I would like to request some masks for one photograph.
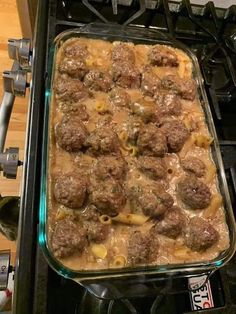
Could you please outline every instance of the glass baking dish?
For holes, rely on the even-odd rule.
[[[70,278],[87,285],[98,281],[105,282],[112,278],[113,282],[130,278],[133,280],[141,275],[143,282],[143,278],[160,278],[180,276],[190,276],[204,273],[209,274],[226,263],[233,255],[235,250],[235,224],[233,212],[227,186],[220,150],[210,109],[203,84],[203,80],[196,56],[187,48],[183,45],[164,34],[155,30],[143,29],[132,27],[126,27],[110,24],[90,24],[80,28],[66,31],[60,34],[55,38],[53,46],[50,51],[49,60],[48,79],[46,87],[44,127],[42,164],[41,175],[40,214],[39,233],[39,242],[44,252],[46,258],[51,267],[60,274],[65,277]],[[217,169],[219,187],[223,200],[227,225],[228,225],[230,242],[229,248],[221,253],[216,259],[209,261],[197,263],[174,264],[155,266],[138,266],[130,268],[98,270],[91,271],[76,271],[63,266],[53,255],[48,244],[47,229],[47,204],[48,190],[47,183],[49,150],[50,110],[50,106],[54,73],[54,63],[57,52],[62,43],[73,37],[84,37],[96,39],[103,39],[109,41],[127,41],[142,44],[166,44],[182,50],[188,55],[192,62],[193,76],[198,86],[198,95],[210,133],[214,140],[211,145],[211,153]],[[101,297],[102,293],[92,291]]]

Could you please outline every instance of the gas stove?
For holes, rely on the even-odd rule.
[[[29,116],[24,172],[19,231],[18,264],[16,271],[16,276],[14,302],[14,313],[50,313],[77,313],[81,314],[126,313],[178,314],[191,313],[194,309],[198,313],[236,313],[236,256],[224,267],[219,271],[215,272],[207,283],[194,291],[190,291],[195,283],[191,279],[183,278],[171,278],[162,281],[152,278],[142,286],[136,282],[130,282],[128,286],[120,282],[123,292],[122,298],[108,299],[98,299],[81,286],[56,274],[47,264],[37,243],[38,231],[38,220],[40,168],[45,85],[47,80],[48,60],[48,54],[54,39],[59,33],[65,30],[82,26],[92,22],[115,23],[143,28],[150,28],[162,31],[179,40],[189,47],[198,57],[221,148],[233,208],[236,213],[236,89],[236,5],[224,9],[215,7],[212,1],[203,6],[190,4],[188,0],[179,2],[163,0],[96,0],[92,1],[84,0],[51,0],[47,1],[39,0],[37,21],[31,59],[32,67],[32,77]],[[138,297],[134,297],[132,291],[142,291]],[[200,273],[199,281],[204,280]]]

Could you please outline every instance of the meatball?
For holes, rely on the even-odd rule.
[[[208,186],[201,181],[192,176],[193,177],[187,177],[183,179],[182,178],[178,184],[178,192],[180,199],[192,209],[202,209],[206,208],[210,204],[212,196],[211,192]]]
[[[166,46],[156,45],[150,49],[148,56],[150,63],[155,66],[166,66],[175,67],[179,65],[179,62],[177,56],[174,51],[167,47]]]
[[[96,155],[103,154],[107,154],[117,152],[119,148],[119,140],[117,135],[112,129],[107,126],[102,126],[100,127],[95,129],[90,135],[87,139],[86,144],[89,148],[90,152],[91,152]]]
[[[159,248],[159,244],[157,238],[151,238],[149,234],[144,234],[144,235],[139,231],[135,230],[130,236],[128,244],[128,261],[131,265],[140,264],[144,264],[150,262],[155,259],[156,256],[157,258]]]
[[[141,154],[146,155],[152,156],[163,157],[166,152],[167,152],[167,145],[166,138],[162,131],[157,128],[154,124],[147,124],[149,125],[143,126],[140,130],[140,131],[137,142],[138,149]]]
[[[154,184],[152,185],[148,185],[141,187],[137,188],[133,187],[131,190],[131,195],[130,197],[133,202],[135,200],[137,204],[142,210],[144,214],[148,216],[155,217],[159,216],[165,213],[165,211],[166,211],[173,206],[174,201],[171,195],[165,191],[161,185]]]
[[[112,50],[111,58],[113,63],[116,63],[125,61],[131,64],[134,64],[135,62],[135,56],[134,52],[130,46],[126,44],[121,43],[119,44],[114,46],[114,47]]]
[[[99,211],[103,214],[106,214],[111,216],[115,216],[122,208],[125,205],[126,201],[126,197],[123,190],[121,186],[118,181],[112,180],[107,180],[102,182],[100,181],[94,182],[91,186],[90,202],[96,206]]]
[[[75,114],[83,121],[87,121],[89,118],[89,114],[87,113],[85,105],[80,104],[82,103],[72,102],[73,103],[67,102],[60,102],[58,105],[59,108],[63,113],[68,114]]]
[[[117,87],[113,89],[112,89],[111,93],[110,91],[109,99],[112,105],[119,107],[126,107],[126,109],[129,105],[131,100],[129,94],[123,89]]]
[[[67,74],[72,77],[74,78],[83,79],[83,78],[88,71],[85,61],[81,60],[77,60],[68,58],[64,58],[60,63],[58,69],[61,74]]]
[[[132,113],[140,117],[144,123],[153,122],[154,122],[157,124],[159,124],[159,119],[157,109],[155,104],[152,100],[141,98],[136,101],[132,103],[131,104],[130,106]]]
[[[70,58],[84,60],[88,55],[88,50],[86,45],[78,41],[74,41],[72,42],[71,42],[64,47],[64,54],[65,56]]]
[[[151,67],[146,66],[144,69],[142,74],[141,89],[144,95],[150,96],[153,97],[157,92],[160,87],[160,80],[156,74],[155,74],[151,68]]]
[[[177,94],[184,99],[188,100],[193,101],[196,95],[196,84],[194,80],[192,79],[183,79],[177,76],[173,75],[168,75],[164,77],[163,77],[161,81],[161,84],[163,88],[171,91]]]
[[[125,88],[139,88],[140,86],[140,77],[141,79],[140,73],[137,68],[133,65],[127,62],[123,61],[124,62],[118,62],[113,64],[112,69],[113,79],[117,86],[119,86]]]
[[[203,161],[198,158],[194,157],[188,157],[181,162],[183,169],[187,172],[191,174],[193,174],[200,178],[204,176],[206,172],[206,166]]]
[[[185,241],[186,245],[194,251],[203,251],[209,248],[216,243],[219,239],[219,234],[217,230],[207,221],[202,218],[198,217],[194,217],[192,218],[191,218],[189,223],[186,229],[185,237]]]
[[[102,224],[99,220],[100,213],[99,215],[99,213],[94,206],[90,206],[86,208],[85,212],[81,213],[81,217],[83,224],[84,227],[86,231],[88,240],[91,241],[95,241],[93,242],[99,243],[103,241],[107,238],[109,230],[109,226],[107,225]]]
[[[64,116],[61,121],[55,127],[55,135],[57,143],[61,148],[67,151],[71,152],[75,152],[80,150],[83,146],[89,134],[88,131],[84,125],[78,117],[74,116]]]
[[[138,160],[138,169],[145,173],[147,177],[154,180],[163,179],[165,179],[167,175],[167,169],[164,160],[160,158],[156,157],[140,156]]]
[[[95,162],[93,166],[93,172],[97,178],[97,179],[101,180],[105,180],[109,178],[112,178],[118,180],[122,180],[125,178],[126,174],[127,166],[125,161],[122,157],[110,156],[100,156]]]
[[[163,129],[166,135],[168,147],[170,152],[179,152],[182,148],[188,138],[189,138],[190,134],[189,130],[186,127],[181,121],[177,120],[171,120],[173,121],[166,122],[163,127]]]
[[[170,238],[175,239],[180,235],[181,235],[183,230],[185,227],[187,222],[186,217],[179,207],[175,206],[172,207],[172,208],[165,212],[164,216],[162,220],[156,222],[156,224],[152,227],[151,231],[155,234],[157,233],[162,234]]]
[[[59,78],[56,82],[55,87],[56,96],[59,101],[80,102],[84,100],[89,97],[89,93],[80,80],[74,79],[69,79],[69,78],[64,76],[64,77]]]
[[[162,114],[167,115],[179,116],[181,113],[182,106],[179,98],[176,94],[172,93],[163,92],[159,92],[155,94],[154,98],[159,109]]]
[[[69,173],[63,174],[56,178],[54,188],[54,194],[55,198],[59,203],[64,205],[70,208],[74,209],[82,207],[86,198],[87,190],[87,180],[83,177],[80,175],[73,172]]]
[[[84,80],[84,85],[89,88],[93,90],[98,91],[108,92],[111,88],[112,84],[112,80],[111,76],[107,73],[102,72],[97,70],[91,70],[85,75]]]
[[[87,244],[86,231],[81,224],[77,221],[75,217],[71,216],[67,216],[65,219],[57,221],[51,239],[51,246],[54,253],[55,257],[60,258],[64,258],[72,255],[76,253],[81,253]]]

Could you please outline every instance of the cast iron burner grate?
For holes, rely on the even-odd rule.
[[[163,0],[105,0],[51,0],[47,1],[39,0],[39,13],[36,36],[35,65],[37,69],[35,76],[35,83],[32,88],[33,102],[42,105],[33,107],[30,133],[35,134],[36,141],[32,135],[29,141],[29,166],[27,181],[28,186],[39,186],[40,176],[35,169],[40,169],[40,150],[42,133],[39,128],[43,117],[44,87],[43,82],[47,74],[47,54],[56,35],[63,31],[93,22],[127,24],[139,27],[146,27],[163,31],[187,45],[197,55],[205,82],[205,86],[212,111],[215,124],[220,143],[233,208],[236,209],[236,83],[236,4],[227,9],[215,8],[213,2],[209,2],[204,6],[192,5],[189,0],[183,0],[179,2]],[[125,313],[154,314],[185,314],[191,312],[187,278],[183,278],[177,282],[171,281],[171,288],[167,282],[163,286],[159,281],[160,289],[158,294],[137,299],[113,300],[98,300],[90,294],[81,286],[70,280],[64,279],[49,268],[36,242],[37,226],[37,217],[31,215],[38,212],[39,192],[36,187],[33,195],[26,191],[23,201],[25,213],[23,221],[21,239],[22,245],[19,254],[21,266],[18,273],[18,282],[15,293],[17,313],[82,314]],[[227,314],[236,314],[236,255],[231,262],[213,275],[210,279],[215,308],[209,311],[205,310],[198,313]],[[35,237],[35,241],[30,242],[31,237]]]

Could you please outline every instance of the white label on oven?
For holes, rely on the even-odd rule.
[[[191,289],[195,289],[197,290],[190,291],[190,297],[192,310],[200,310],[208,308],[212,308],[214,307],[214,303],[213,301],[211,288],[209,280],[206,281],[206,280],[206,276],[202,276],[194,277],[188,279],[189,283],[189,288]],[[202,284],[207,281],[204,285]]]

